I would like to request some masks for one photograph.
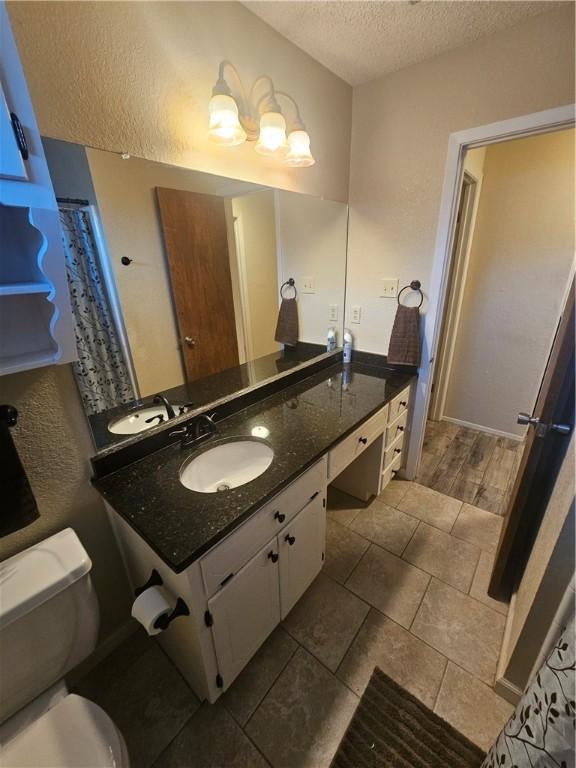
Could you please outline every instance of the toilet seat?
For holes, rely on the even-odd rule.
[[[123,737],[107,714],[93,702],[74,694],[69,694],[32,724],[4,746],[0,755],[0,765],[12,768],[30,768],[41,765],[45,768],[128,768],[129,764],[127,749]]]

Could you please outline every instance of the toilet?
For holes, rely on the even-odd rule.
[[[12,768],[39,766],[46,768],[127,768],[129,764],[127,749],[122,735],[107,714],[93,702],[67,691],[64,676],[90,654],[96,646],[99,621],[98,602],[90,579],[91,561],[74,531],[68,528],[0,563],[0,765]]]

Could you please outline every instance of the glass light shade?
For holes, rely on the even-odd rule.
[[[285,160],[286,164],[293,167],[308,167],[314,164],[315,160],[311,153],[310,146],[310,138],[308,134],[305,130],[293,130],[288,136],[289,150]]]
[[[260,154],[265,155],[284,154],[288,148],[286,136],[286,124],[284,118],[280,112],[265,112],[260,119],[260,128],[258,141],[255,146],[255,150]]]
[[[210,139],[216,143],[227,146],[233,146],[241,144],[246,140],[247,136],[239,121],[237,104],[231,96],[222,94],[212,96],[209,106],[209,113],[210,113],[208,134]]]

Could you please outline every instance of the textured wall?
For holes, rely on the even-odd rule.
[[[489,146],[486,151],[483,180],[453,361],[447,393],[445,416],[519,436],[525,435],[526,428],[515,423],[518,411],[532,412],[567,288],[574,255],[574,129]]]
[[[7,5],[42,135],[122,152],[238,178],[321,195],[338,200],[347,200],[351,117],[351,88],[238,3],[219,2],[12,2]],[[224,151],[209,142],[206,133],[208,104],[221,60],[232,60],[248,88],[259,75],[269,74],[278,89],[289,92],[297,101],[309,132],[318,165],[308,169],[289,169],[255,155],[252,144]]]
[[[129,593],[124,571],[102,501],[89,482],[90,474],[89,456],[94,453],[70,365],[54,366],[0,378],[0,401],[15,405],[19,412],[19,420],[12,433],[38,504],[40,517],[31,525],[0,540],[0,560],[68,526],[75,529],[93,561],[92,576],[100,602],[101,618],[101,636],[105,637],[127,619],[129,614]]]
[[[565,8],[535,17],[521,25],[354,89],[353,130],[351,170],[347,306],[362,305],[362,325],[352,326],[359,348],[385,354],[396,307],[395,300],[378,298],[379,278],[398,277],[402,286],[416,278],[421,279],[425,293],[429,285],[449,133],[574,102],[574,6],[567,3]]]

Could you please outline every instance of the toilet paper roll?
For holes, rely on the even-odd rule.
[[[137,597],[132,606],[131,614],[145,629],[149,635],[155,635],[162,631],[160,628],[154,627],[155,622],[160,616],[171,613],[172,608],[162,588],[154,586],[147,589]]]

